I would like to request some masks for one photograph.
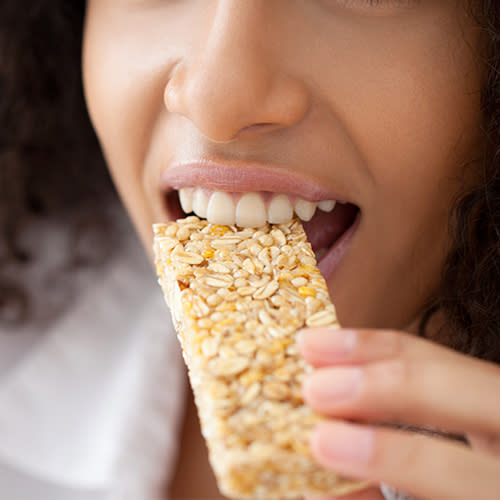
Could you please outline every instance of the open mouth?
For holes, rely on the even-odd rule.
[[[332,200],[325,200],[314,202],[302,199],[297,196],[283,193],[259,192],[234,193],[223,191],[216,191],[200,187],[185,187],[179,190],[171,190],[166,195],[166,208],[171,217],[177,219],[192,214],[216,224],[235,225],[242,227],[260,227],[267,223],[286,223],[296,216],[302,221],[304,229],[315,253],[320,266],[323,260],[332,260],[336,245],[354,229],[355,223],[359,218],[360,210],[356,205]]]

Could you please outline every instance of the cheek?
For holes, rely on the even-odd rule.
[[[400,76],[400,84],[384,97],[387,106],[375,110],[374,115],[379,123],[375,133],[362,135],[366,138],[365,146],[370,155],[376,195],[372,200],[373,209],[386,224],[386,236],[393,247],[400,248],[422,268],[422,279],[434,281],[449,245],[448,224],[451,206],[457,194],[464,186],[465,165],[479,153],[481,116],[480,111],[480,81],[465,76],[470,72],[471,66],[448,65],[448,71],[443,71],[438,65],[429,67],[429,62],[421,61],[418,74],[412,74],[408,69],[408,81]]]
[[[364,180],[362,184],[363,218],[356,245],[330,287],[345,325],[405,328],[436,292],[440,279],[442,266],[450,244],[448,226],[451,203],[463,186],[464,164],[476,157],[480,147],[481,102],[480,97],[481,73],[475,68],[471,52],[464,42],[452,45],[437,32],[410,45],[384,45],[383,39],[378,41],[380,49],[375,55],[359,48],[356,65],[345,61],[337,67],[351,68],[349,72],[337,72],[330,77],[335,86],[333,107],[350,134],[363,160]],[[335,282],[344,284],[342,289],[335,289]],[[441,49],[430,50],[433,46]]]
[[[349,80],[361,82],[355,94],[347,91],[344,101],[347,105],[344,114],[345,120],[367,165],[374,186],[379,194],[384,195],[383,190],[388,189],[394,194],[416,191],[422,194],[439,180],[457,174],[461,163],[468,158],[478,141],[480,121],[480,78],[468,48],[427,52],[425,41],[416,39],[411,45],[399,49],[382,51],[378,58],[370,57],[356,65],[357,73],[349,75]],[[446,46],[446,41],[438,37],[431,45]],[[344,86],[348,90],[350,81],[344,81]]]
[[[83,49],[83,71],[85,94],[90,116],[98,137],[109,168],[118,190],[146,247],[150,247],[151,225],[158,217],[153,214],[147,191],[148,179],[153,174],[146,169],[146,158],[151,147],[152,136],[163,109],[163,92],[168,73],[171,69],[173,58],[154,55],[143,46],[151,44],[146,36],[141,38],[140,30],[132,40],[127,35],[127,23],[114,18],[114,23],[109,22],[109,11],[93,7],[87,16]]]
[[[154,123],[155,114],[162,99],[161,88],[155,88],[153,81],[145,81],[145,76],[140,69],[123,60],[123,52],[114,44],[107,45],[98,34],[89,31],[84,48],[84,80],[86,97],[90,115],[110,167],[114,174],[127,165],[141,166],[147,144],[148,132]]]

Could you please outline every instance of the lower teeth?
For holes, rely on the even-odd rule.
[[[328,249],[326,248],[321,248],[317,250],[316,249],[315,254],[316,260],[318,261],[327,253]]]

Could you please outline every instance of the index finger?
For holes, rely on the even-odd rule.
[[[339,365],[359,364],[394,359],[404,355],[407,359],[424,357],[429,360],[437,358],[444,360],[455,360],[464,355],[431,341],[404,332],[380,329],[349,329],[327,328],[313,328],[301,330],[298,335],[297,342],[299,352],[309,363],[316,367]]]

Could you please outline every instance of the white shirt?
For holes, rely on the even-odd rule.
[[[105,267],[84,270],[73,277],[78,289],[69,306],[46,326],[28,326],[15,332],[0,328],[0,497],[12,500],[39,500],[43,498],[73,500],[158,498],[157,489],[165,484],[174,470],[186,391],[185,370],[178,343],[160,290],[150,264],[131,227],[121,218],[121,243]],[[62,253],[57,243],[57,228],[45,228],[43,234],[52,233],[46,248],[41,248],[43,263],[33,270],[32,279],[42,285]],[[39,286],[40,293],[54,293],[49,287]]]

